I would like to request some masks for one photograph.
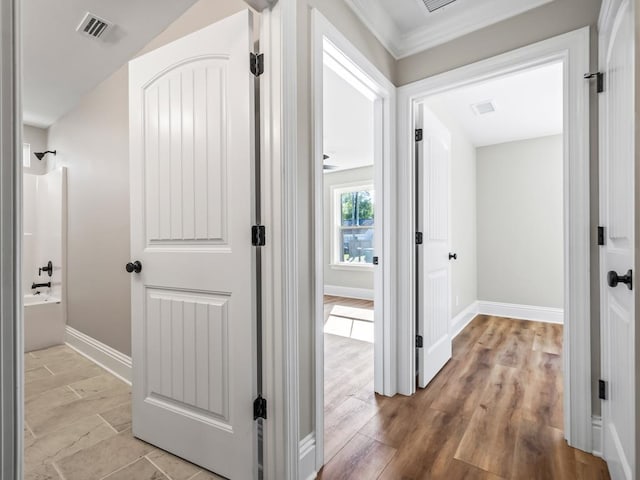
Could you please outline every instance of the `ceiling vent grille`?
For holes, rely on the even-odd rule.
[[[87,12],[78,26],[76,30],[77,31],[92,38],[100,38],[104,35],[106,31],[110,29],[112,25],[110,22],[91,13]]]
[[[429,11],[429,12],[433,12],[441,8],[454,2],[456,0],[422,0]]]
[[[472,108],[476,115],[484,115],[496,112],[496,106],[492,100],[488,100],[471,105]]]

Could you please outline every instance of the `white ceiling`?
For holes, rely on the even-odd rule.
[[[21,2],[22,14],[23,70],[23,113],[25,123],[46,128],[75,106],[83,94],[89,91],[130,59],[137,52],[162,31],[197,0],[25,0]],[[115,23],[116,27],[98,40],[90,39],[75,31],[87,11]]]
[[[550,2],[554,0],[457,0],[453,3],[433,12],[429,12],[422,0],[345,0],[346,2],[396,59],[408,56],[454,39]]]
[[[425,103],[437,114],[445,114],[460,126],[474,146],[485,146],[551,135],[561,134],[563,130],[563,67],[561,62],[521,73],[492,80],[428,98]],[[492,100],[496,108],[496,112],[478,116],[473,110],[472,104]]]
[[[324,164],[333,166],[340,170],[360,167],[373,164],[374,146],[373,134],[374,130],[374,103],[348,81],[347,73],[343,72],[339,73],[325,65],[324,70],[323,101],[323,135],[324,153],[330,157]]]

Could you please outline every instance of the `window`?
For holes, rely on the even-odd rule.
[[[30,144],[26,143],[23,143],[23,167],[29,168],[31,163],[31,157]]]
[[[335,210],[335,223],[336,235],[334,264],[345,265],[364,266],[373,264],[374,248],[374,191],[371,185],[362,186],[334,188]]]

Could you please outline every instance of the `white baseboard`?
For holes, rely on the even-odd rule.
[[[315,458],[316,454],[315,435],[313,432],[300,441],[299,448],[299,478],[303,480],[313,480],[317,477],[317,473],[315,469]]]
[[[478,314],[482,314],[510,318],[535,321],[558,324],[563,324],[564,314],[563,309],[544,307],[484,301],[478,301]]]
[[[452,338],[455,338],[478,314],[478,302],[474,302],[463,310],[451,320],[451,326]]]
[[[67,325],[66,327],[65,340],[67,345],[119,378],[130,385],[132,380],[132,361],[130,357],[95,339]]]
[[[603,427],[602,418],[598,416],[592,416],[592,451],[593,455],[599,457],[603,458]]]
[[[324,291],[325,295],[328,295],[340,297],[357,299],[368,300],[374,300],[374,290],[370,289],[355,288],[349,287],[336,286],[328,285],[324,285]]]

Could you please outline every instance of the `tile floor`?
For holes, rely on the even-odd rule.
[[[65,345],[25,354],[25,480],[212,480],[221,478],[187,462],[134,438],[131,432],[131,394],[129,386]]]

